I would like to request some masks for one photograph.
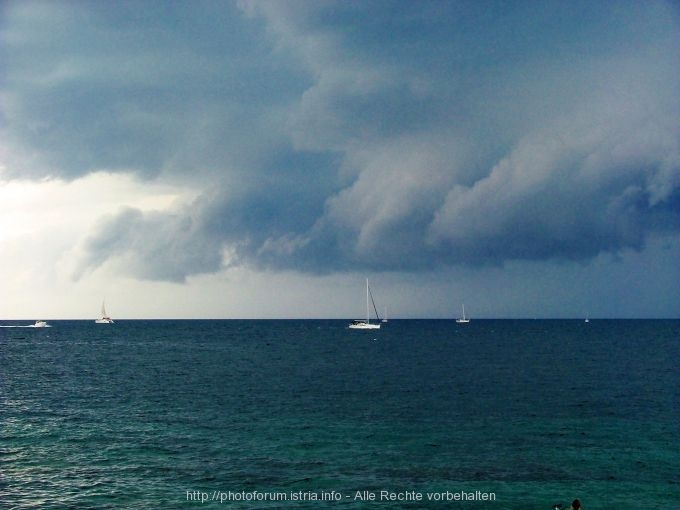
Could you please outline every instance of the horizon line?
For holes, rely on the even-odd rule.
[[[311,321],[317,320],[332,321],[350,321],[356,319],[351,317],[233,317],[138,317],[136,318],[114,318],[114,321],[157,320],[189,321],[196,320],[233,321],[256,320],[287,321],[291,320],[302,321],[308,320]],[[469,318],[471,322],[477,321],[498,320],[524,320],[528,321],[537,320],[566,320],[585,321],[586,317],[478,317],[479,318]],[[39,319],[31,318],[0,318],[0,322],[6,322],[33,321],[39,320],[50,321],[90,321],[94,322],[96,319],[88,317],[89,318],[43,318]],[[588,317],[588,321],[607,320],[680,320],[680,317]],[[460,317],[454,316],[449,317],[397,317],[388,319],[388,323],[392,321],[419,320],[440,320],[445,321],[458,319]],[[377,323],[382,321],[371,319]]]

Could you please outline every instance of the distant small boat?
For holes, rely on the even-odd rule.
[[[470,319],[466,318],[464,303],[462,306],[462,317],[457,319],[456,320],[457,323],[469,323],[470,321]]]
[[[32,326],[32,327],[41,328],[47,327],[49,326],[46,321],[38,320]]]
[[[367,316],[366,320],[355,320],[347,326],[351,329],[380,329],[381,325],[378,323],[370,323],[369,298],[373,302],[373,306],[375,311],[376,317],[380,320],[375,304],[373,300],[368,281],[366,278],[366,302]]]
[[[386,307],[385,305],[384,311],[384,315],[381,322],[383,323],[387,323],[388,321],[387,316],[387,312]]]
[[[98,324],[113,324],[114,322],[112,318],[107,315],[105,308],[105,304],[106,303],[102,302],[102,305],[100,318],[96,319],[94,322]]]

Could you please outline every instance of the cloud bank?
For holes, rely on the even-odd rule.
[[[650,236],[679,234],[680,216],[680,14],[672,2],[589,3],[349,2],[244,2],[240,4],[207,2],[107,3],[6,2],[2,17],[2,177],[74,179],[94,171],[122,172],[198,190],[198,199],[169,211],[124,210],[101,220],[82,242],[78,275],[109,263],[137,278],[174,281],[232,266],[320,273],[355,270],[418,271],[461,264],[496,265],[515,260],[588,260],[600,254],[643,248]]]

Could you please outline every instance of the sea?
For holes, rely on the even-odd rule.
[[[593,320],[580,320],[472,320],[468,325],[449,320],[391,320],[379,330],[350,330],[342,320],[121,320],[110,326],[88,321],[50,321],[47,328],[6,327],[28,325],[27,321],[0,321],[0,488],[0,509],[35,509],[336,508],[340,509],[449,508],[549,510],[578,498],[586,510],[680,509],[680,320]]]

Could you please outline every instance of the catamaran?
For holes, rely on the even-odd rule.
[[[373,305],[374,311],[379,322],[380,319],[369,286],[368,279],[366,279],[366,320],[355,320],[347,326],[351,329],[380,329],[381,325],[378,323],[370,323],[370,319],[369,298]]]
[[[102,305],[100,318],[96,319],[94,323],[101,324],[113,324],[114,322],[112,318],[108,316],[105,309],[105,304],[103,300]]]

